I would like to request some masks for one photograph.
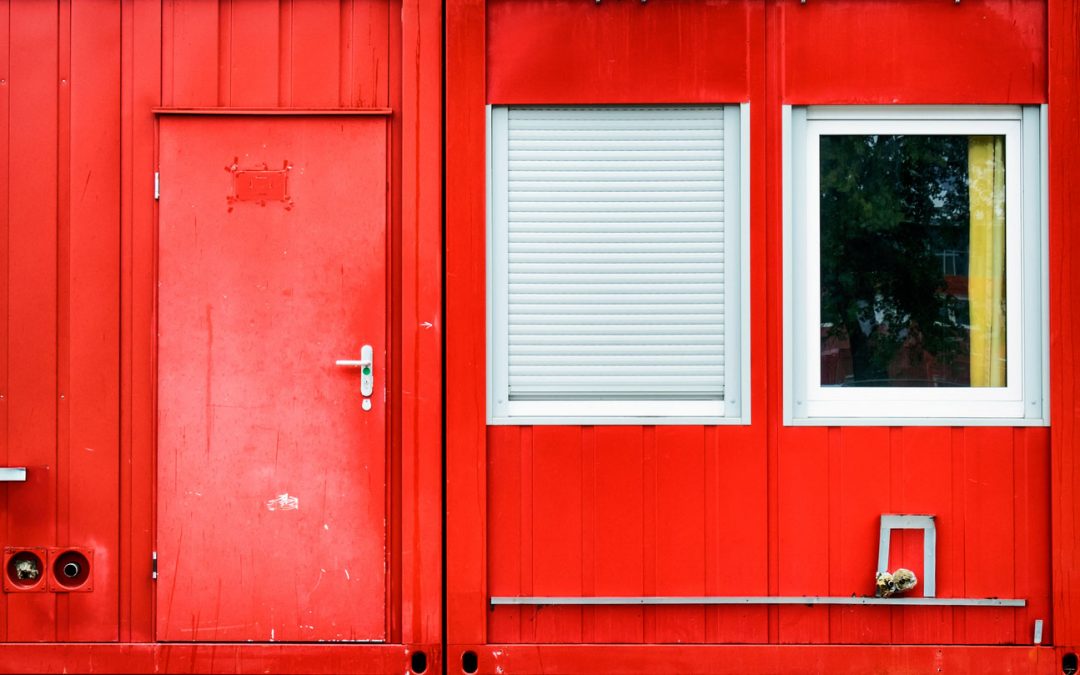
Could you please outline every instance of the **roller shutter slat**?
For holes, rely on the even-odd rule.
[[[651,184],[656,183],[714,183],[723,181],[724,175],[722,167],[698,170],[686,169],[680,171],[674,176],[669,164],[666,171],[652,170],[646,167],[634,170],[616,170],[588,169],[563,171],[557,170],[536,170],[516,169],[513,181],[509,182],[510,188],[533,183],[552,183],[564,185],[575,185],[580,181],[624,183],[639,181],[647,181]]]
[[[545,335],[533,334],[526,336],[519,336],[510,343],[512,347],[519,345],[555,345],[559,344],[572,345],[665,345],[670,349],[673,341],[681,347],[687,345],[723,345],[723,338],[712,334],[700,335],[684,334],[640,335],[623,333],[606,335],[576,335],[572,334],[556,335]],[[598,362],[602,362],[601,350],[595,350]],[[515,361],[511,356],[511,366]]]
[[[615,213],[640,211],[642,203],[655,203],[668,206],[673,203],[689,203],[696,204],[722,202],[724,198],[723,191],[710,182],[692,186],[683,183],[671,182],[666,185],[654,181],[648,190],[635,189],[633,182],[628,182],[624,188],[620,188],[617,183],[612,183],[609,190],[584,190],[584,182],[579,181],[572,191],[555,186],[548,189],[523,190],[519,189],[509,189],[511,213],[533,210],[533,204],[565,204],[563,211],[585,210],[592,211],[599,210]],[[574,208],[581,204],[592,204],[596,206],[586,209]]]
[[[547,106],[530,108],[511,108],[509,119],[511,125],[516,121],[545,120],[576,120],[601,121],[615,119],[626,119],[634,121],[665,119],[714,119],[722,116],[722,109],[718,107],[634,106],[604,107],[600,106],[584,106],[562,107]]]
[[[624,256],[645,253],[652,253],[691,257],[697,255],[709,255],[723,252],[722,242],[706,242],[699,245],[693,253],[686,253],[684,247],[671,242],[623,242],[595,244],[590,242],[566,244],[562,243],[546,244],[538,244],[530,242],[516,244],[510,247],[510,255],[538,257],[543,256],[590,256],[596,253],[606,253],[613,256]]]
[[[574,167],[565,175],[569,176],[577,172],[599,172],[616,171],[631,175],[643,171],[659,171],[668,173],[671,180],[679,177],[669,173],[678,171],[695,172],[716,172],[717,177],[723,174],[723,163],[707,158],[685,156],[681,159],[670,159],[660,163],[654,158],[649,161],[644,158],[637,162],[628,162],[627,156],[616,156],[607,160],[597,157],[570,163],[559,159],[521,159],[509,158],[509,171],[535,172],[542,171],[550,175],[560,173],[566,165]]]
[[[586,227],[592,222],[599,225],[620,223],[635,224],[647,223],[656,227],[669,225],[672,220],[690,224],[705,223],[715,227],[723,223],[722,218],[718,219],[716,214],[706,211],[702,212],[678,213],[676,218],[672,218],[670,214],[661,212],[645,213],[609,213],[595,212],[581,213],[579,218],[572,213],[537,213],[532,219],[521,213],[515,214],[515,219],[511,224],[511,231],[526,225],[541,225],[564,223],[579,223]],[[668,233],[655,231],[651,236],[662,237]],[[581,231],[582,236],[588,236],[588,231]],[[673,227],[673,233],[681,231]]]
[[[603,305],[591,304],[574,304],[563,302],[553,302],[549,303],[522,303],[514,319],[527,320],[535,315],[539,321],[552,317],[564,317],[580,314],[599,317],[610,316],[633,316],[637,315],[652,316],[660,313],[677,316],[722,316],[722,314],[708,314],[706,303],[677,303],[659,304],[637,303],[630,305],[607,304]]]
[[[600,272],[614,271],[618,266],[626,266],[630,272],[642,272],[641,266],[649,265],[658,266],[658,271],[669,271],[678,272],[687,271],[686,266],[700,266],[705,271],[715,271],[715,264],[722,264],[723,256],[715,252],[707,249],[699,253],[672,252],[671,250],[659,250],[654,255],[642,249],[647,247],[637,244],[634,250],[617,249],[606,256],[602,253],[594,250],[576,251],[561,250],[553,252],[539,252],[535,250],[527,250],[511,253],[508,258],[522,271],[566,271],[576,267],[585,272],[595,271],[600,266]]]
[[[527,198],[530,193],[549,194],[553,191],[559,191],[559,199],[567,195],[577,199],[583,194],[614,192],[624,194],[629,191],[642,195],[647,195],[651,193],[666,194],[674,187],[681,189],[691,188],[691,193],[695,194],[701,191],[711,191],[717,194],[716,198],[722,198],[723,182],[712,180],[704,180],[695,182],[657,179],[648,180],[632,179],[614,179],[582,178],[573,180],[527,180],[516,181],[509,186],[511,195]]]
[[[667,138],[715,138],[723,136],[723,131],[708,116],[696,119],[658,118],[633,120],[612,117],[604,120],[567,119],[525,120],[518,119],[509,123],[507,136],[510,142],[524,138],[543,140],[567,137],[579,137],[585,140],[615,136],[637,141]]]
[[[514,354],[538,357],[556,356],[560,358],[595,358],[595,353],[607,350],[613,357],[642,356],[648,357],[667,356],[677,357],[683,354],[689,354],[695,357],[704,356],[713,359],[723,354],[723,339],[716,344],[683,345],[676,355],[663,345],[576,345],[551,344],[543,345],[517,345],[512,350]]]
[[[601,313],[588,315],[580,314],[525,314],[515,316],[509,326],[550,326],[589,325],[634,325],[653,320],[657,314],[609,314]],[[662,313],[664,322],[671,325],[680,324],[696,324],[711,325],[722,324],[724,318],[719,314],[692,314]]]
[[[699,291],[679,293],[658,292],[646,293],[591,293],[587,295],[563,292],[554,294],[549,289],[545,288],[532,293],[519,292],[510,295],[510,302],[522,306],[524,311],[528,311],[527,306],[582,306],[603,307],[608,306],[619,307],[632,306],[638,304],[650,304],[662,301],[669,305],[688,305],[697,306],[703,309],[723,301],[722,290],[713,294],[703,293]]]
[[[624,241],[646,243],[671,244],[684,242],[698,244],[723,240],[723,234],[715,232],[718,222],[701,220],[694,222],[666,223],[668,229],[664,232],[656,232],[656,222],[602,222],[584,223],[552,222],[516,223],[509,229],[513,236],[508,246],[527,243],[544,243],[552,245],[569,244],[580,242],[595,242],[599,243]],[[590,231],[581,231],[586,226]]]

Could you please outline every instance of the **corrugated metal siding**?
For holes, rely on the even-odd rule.
[[[855,428],[781,429],[782,451],[770,461],[754,429],[725,427],[488,427],[489,591],[492,596],[872,595],[879,513],[934,513],[938,520],[938,597],[1020,597],[1029,605],[1014,609],[915,607],[493,607],[487,621],[490,642],[767,643],[1030,644],[1034,619],[1049,619],[1049,504],[1044,490],[1049,473],[1048,428]],[[922,535],[914,531],[893,535],[893,563],[922,571]]]
[[[172,107],[389,107],[391,99],[391,68],[390,47],[393,27],[389,2],[377,0],[206,0],[182,1],[165,2],[162,15],[162,105]]]
[[[154,299],[156,251],[154,197],[155,107],[393,107],[400,104],[400,4],[381,0],[172,0],[139,2],[14,0],[0,3],[0,205],[0,232],[0,350],[0,466],[29,466],[27,484],[0,486],[0,538],[6,546],[84,545],[95,550],[93,593],[0,594],[0,642],[153,640],[151,558],[154,523]],[[390,587],[395,635],[401,639],[400,579]],[[400,145],[394,144],[395,167],[400,165]],[[400,495],[392,518],[400,518]]]
[[[121,9],[116,2],[6,2],[0,5],[0,208],[0,395],[0,466],[28,466],[27,483],[0,486],[0,540],[7,546],[91,546],[100,551],[92,593],[0,595],[0,633],[5,641],[110,641],[118,638],[120,449],[119,418],[120,185],[121,150],[120,75]]]

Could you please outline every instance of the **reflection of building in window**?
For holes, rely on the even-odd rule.
[[[948,249],[939,251],[937,255],[941,258],[942,266],[942,273],[947,280],[951,277],[966,277],[967,273],[967,261],[968,259],[967,250],[962,250]]]

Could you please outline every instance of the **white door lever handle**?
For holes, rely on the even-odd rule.
[[[364,344],[361,348],[360,360],[340,359],[335,361],[335,364],[340,367],[356,367],[361,369],[361,394],[366,398],[371,396],[373,391],[373,349],[371,345]],[[365,402],[365,410],[369,409],[370,403]]]
[[[357,360],[339,359],[335,361],[335,365],[342,367],[357,367],[370,366],[373,364],[369,361],[363,360]]]

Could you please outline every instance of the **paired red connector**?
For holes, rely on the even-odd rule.
[[[89,592],[93,590],[93,550],[79,547],[4,547],[4,566],[3,587],[5,592]]]

